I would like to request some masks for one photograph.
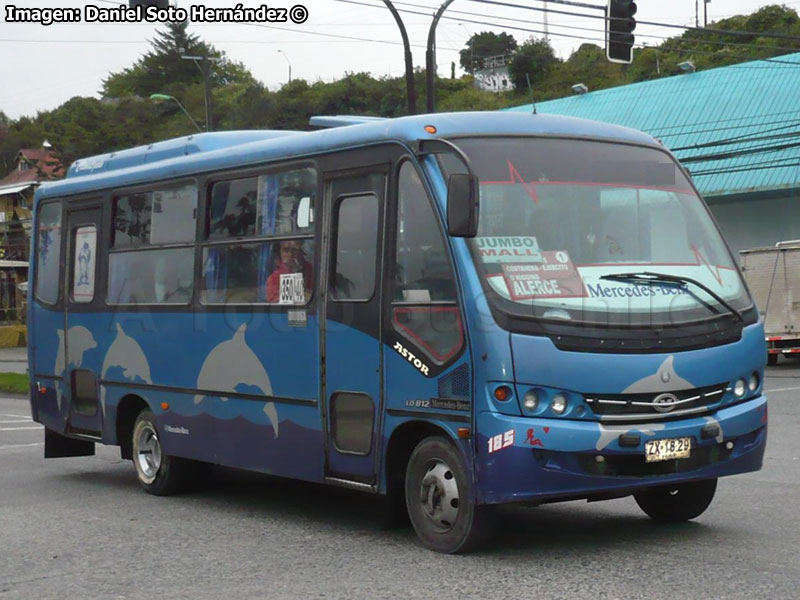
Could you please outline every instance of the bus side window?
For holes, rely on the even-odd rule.
[[[437,363],[442,364],[454,356],[462,347],[464,337],[452,268],[437,217],[420,178],[412,163],[407,161],[400,166],[398,181],[397,233],[392,319],[396,330],[415,344]]]
[[[246,178],[220,181],[213,184],[209,195],[207,240],[202,255],[201,301],[205,304],[264,304],[306,305],[313,292],[314,218],[314,199],[317,183],[317,173],[313,167],[301,167]],[[267,238],[262,241],[242,240],[240,238]]]
[[[59,299],[59,271],[61,260],[61,202],[50,202],[40,206],[37,223],[36,238],[36,275],[34,291],[37,299],[49,304],[56,304]]]
[[[194,183],[151,191],[114,197],[114,237],[109,255],[108,303],[121,305],[138,304],[188,304],[192,299],[194,283],[194,247],[197,210],[197,189]],[[170,243],[170,248],[159,247]]]
[[[379,212],[378,199],[373,193],[346,197],[340,201],[337,208],[336,233],[335,274],[332,289],[332,297],[338,301],[369,301],[375,292],[375,274],[379,225]]]

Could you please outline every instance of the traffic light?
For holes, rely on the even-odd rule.
[[[632,50],[635,38],[633,34],[636,24],[634,17],[638,8],[633,0],[608,0],[606,15],[606,51],[608,60],[619,63],[630,64],[632,60]]]
[[[169,0],[129,0],[129,4],[130,8],[134,8],[138,6],[146,7],[149,6],[155,6],[161,9],[165,9],[169,8]]]

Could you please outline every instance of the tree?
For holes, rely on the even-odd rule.
[[[466,44],[466,48],[460,51],[460,65],[468,73],[473,74],[475,70],[482,68],[484,59],[491,57],[511,54],[518,46],[516,40],[510,35],[504,32],[499,34],[492,32],[480,32],[480,33],[472,35]]]
[[[533,86],[545,79],[552,69],[559,61],[549,43],[546,39],[536,39],[532,37],[525,42],[513,53],[509,70],[512,82],[516,90],[522,91],[527,89],[527,76]]]
[[[219,61],[215,62],[211,75],[212,83],[216,86],[238,83],[254,84],[255,80],[250,73],[243,65],[229,60],[212,46],[201,41],[198,36],[188,33],[188,22],[167,23],[166,29],[157,32],[157,37],[151,41],[152,49],[131,67],[117,73],[112,73],[103,82],[102,95],[108,98],[120,98],[128,96],[135,96],[147,97],[154,93],[169,93],[184,87],[203,83],[203,76],[193,61],[181,59],[183,55],[218,57]]]

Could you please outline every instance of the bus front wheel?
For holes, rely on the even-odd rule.
[[[634,498],[639,506],[645,513],[656,521],[669,522],[682,522],[696,518],[706,510],[713,500],[717,485],[717,479],[710,479],[701,481],[650,488],[634,494]]]
[[[183,459],[167,455],[163,451],[154,415],[148,410],[143,410],[138,416],[133,427],[132,440],[132,455],[138,481],[146,492],[156,495],[168,495],[176,493],[182,489],[186,481],[187,465]]]
[[[424,545],[431,550],[446,553],[464,552],[475,549],[482,539],[485,524],[483,511],[474,503],[470,480],[462,459],[456,448],[445,438],[436,436],[426,438],[419,443],[411,454],[406,472],[405,487],[406,502],[409,516],[416,533]]]

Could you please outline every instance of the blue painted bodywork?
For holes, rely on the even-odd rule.
[[[487,504],[596,494],[611,490],[628,490],[669,481],[716,477],[760,468],[766,437],[766,401],[759,389],[750,399],[737,403],[728,391],[713,415],[625,427],[643,435],[638,448],[621,448],[615,438],[606,444],[602,425],[586,411],[576,409],[588,394],[619,394],[673,356],[675,372],[695,386],[715,385],[763,371],[765,356],[761,325],[748,326],[738,342],[706,349],[668,354],[597,354],[560,351],[548,338],[508,333],[494,321],[465,239],[450,238],[466,335],[466,349],[443,373],[427,378],[385,340],[377,340],[341,323],[340,340],[353,354],[336,358],[342,366],[368,364],[363,388],[373,385],[380,347],[384,414],[375,416],[376,490],[386,492],[386,450],[396,429],[410,421],[427,421],[439,427],[460,449],[475,478],[476,500]],[[69,372],[76,367],[92,370],[101,379],[102,409],[97,417],[103,443],[118,444],[116,414],[121,402],[132,394],[144,400],[155,414],[166,453],[312,481],[324,481],[326,440],[322,403],[318,309],[312,300],[306,327],[291,327],[284,312],[159,312],[112,310],[69,314],[65,329],[65,315],[34,301],[32,285],[29,304],[31,397],[34,418],[55,432],[69,433]],[[658,146],[651,137],[633,130],[579,119],[510,113],[439,114],[378,121],[308,133],[244,132],[200,135],[80,161],[64,181],[45,184],[37,191],[36,201],[90,194],[99,191],[371,145],[390,141],[410,147],[419,139],[473,135],[556,135]],[[643,476],[618,476],[586,471],[579,458],[599,454],[642,457],[645,439],[692,436],[696,448],[732,442],[733,450],[721,460],[689,472]],[[215,380],[203,374],[209,355],[226,343],[251,350],[269,376],[211,389],[198,382]],[[460,369],[468,371],[471,409],[408,413],[409,401],[439,397],[442,380]],[[567,393],[571,409],[561,418],[551,414],[524,416],[518,399],[531,387]],[[446,184],[433,157],[425,157],[421,164],[442,216],[445,210]],[[488,439],[513,430],[514,444],[489,454]],[[720,425],[720,439],[701,440],[700,430],[711,418]],[[512,400],[498,403],[491,393],[501,383],[514,389]],[[59,333],[75,338],[66,353],[59,345]],[[114,344],[125,349],[127,359],[114,362]],[[458,438],[457,429],[470,428],[469,439]],[[424,132],[427,124],[438,128],[435,136]],[[347,471],[348,457],[340,457],[339,466]]]

